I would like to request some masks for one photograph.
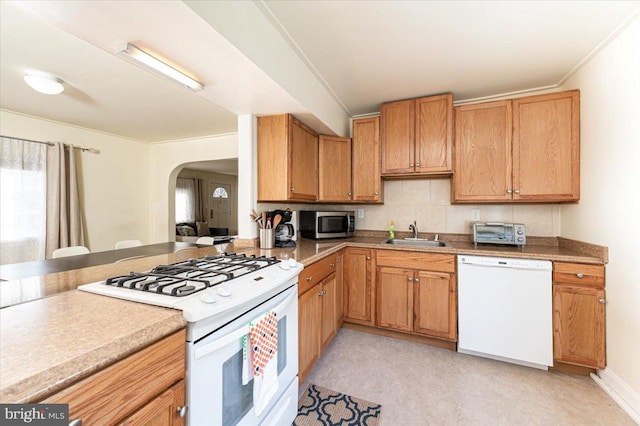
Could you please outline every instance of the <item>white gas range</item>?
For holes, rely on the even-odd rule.
[[[160,265],[148,272],[133,272],[128,275],[109,278],[105,281],[79,286],[79,290],[123,299],[181,310],[187,323],[187,409],[186,419],[188,425],[268,425],[291,424],[297,415],[298,325],[297,298],[297,281],[302,265],[290,259],[282,261],[275,258],[225,254],[184,261],[169,265]],[[278,392],[265,403],[261,400],[258,408],[254,407],[253,380],[243,385],[242,375],[243,351],[243,338],[249,331],[249,322],[269,312],[275,312],[278,319],[277,382]]]

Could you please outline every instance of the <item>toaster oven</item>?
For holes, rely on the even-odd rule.
[[[479,222],[472,222],[473,241],[476,246],[478,243],[523,246],[526,244],[526,230],[524,224],[516,223]]]

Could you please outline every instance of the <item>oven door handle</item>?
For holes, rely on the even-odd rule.
[[[212,353],[234,341],[246,335],[250,332],[250,328],[248,324],[239,329],[200,348],[196,349],[195,354],[195,359],[199,359]],[[276,311],[277,317],[280,317],[280,313],[291,303],[295,300],[297,303],[297,290],[290,295],[281,303],[277,306],[269,311]]]

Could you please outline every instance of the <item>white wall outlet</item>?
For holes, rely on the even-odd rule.
[[[471,209],[471,220],[475,222],[476,221],[480,221],[480,210],[478,209]]]
[[[365,217],[365,209],[363,208],[358,208],[357,211],[357,217],[360,219],[364,219]]]

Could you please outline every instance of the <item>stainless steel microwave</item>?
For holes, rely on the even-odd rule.
[[[355,235],[355,211],[299,211],[299,232],[302,237],[313,239],[338,238],[345,238]]]
[[[522,246],[526,245],[526,232],[524,224],[514,223],[480,222],[473,222],[472,224],[473,240],[474,244],[483,243]]]

